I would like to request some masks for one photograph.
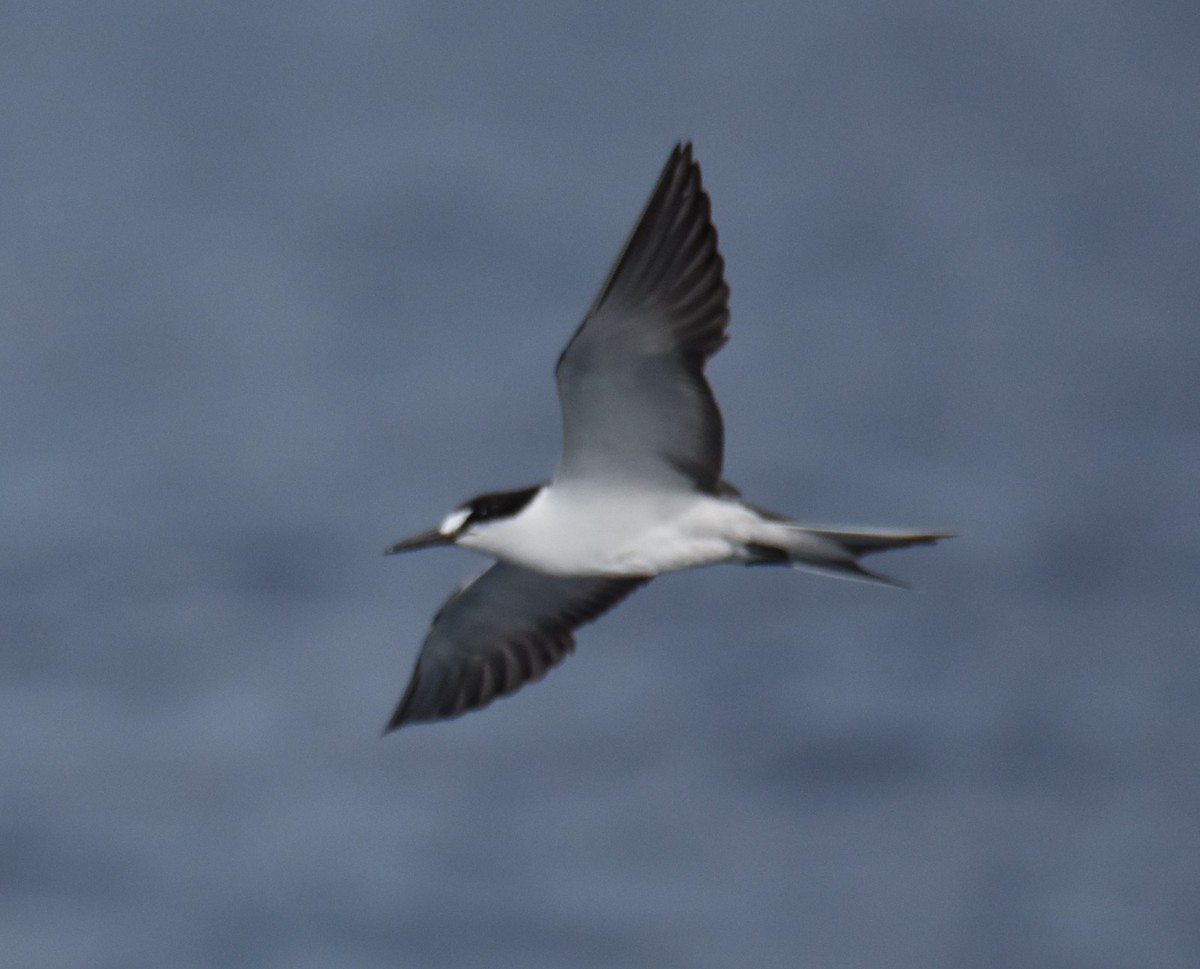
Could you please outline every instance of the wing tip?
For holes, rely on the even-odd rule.
[[[418,672],[414,671],[413,675],[405,692],[380,733],[382,738],[411,722],[416,722],[419,718],[412,716],[411,707],[418,680]]]

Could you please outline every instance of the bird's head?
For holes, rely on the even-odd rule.
[[[437,527],[400,540],[387,549],[385,555],[416,550],[437,545],[456,544],[474,534],[476,529],[482,524],[512,517],[520,513],[544,486],[538,485],[515,490],[483,494],[462,503],[445,516]]]

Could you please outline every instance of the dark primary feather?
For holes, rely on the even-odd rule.
[[[424,642],[408,687],[387,725],[386,733],[407,723],[450,718],[478,708],[541,677],[574,648],[573,630],[608,610],[649,579],[593,577],[566,578],[547,575],[499,561],[451,597],[440,609]]]
[[[556,479],[616,479],[635,482],[683,478],[689,486],[710,493],[717,491],[723,455],[723,431],[720,412],[703,373],[704,364],[727,340],[729,293],[708,198],[690,144],[676,145],[631,235],[587,315],[560,356],[556,371],[563,414],[563,451]]]

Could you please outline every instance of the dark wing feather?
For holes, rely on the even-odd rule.
[[[555,480],[586,479],[687,486],[711,493],[717,490],[723,455],[723,430],[720,412],[703,373],[704,364],[727,340],[729,293],[708,198],[690,144],[676,145],[629,239],[591,309],[560,356],[556,372],[563,417],[563,450]]]
[[[408,687],[387,725],[387,733],[407,723],[450,718],[481,707],[540,678],[574,648],[573,630],[601,615],[649,579],[594,577],[560,578],[499,561],[451,597],[438,612],[424,642]]]

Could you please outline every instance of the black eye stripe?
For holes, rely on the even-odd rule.
[[[492,519],[510,517],[520,512],[533,498],[542,486],[538,485],[531,487],[482,495],[472,499],[467,504],[471,512],[467,523],[476,523]]]

